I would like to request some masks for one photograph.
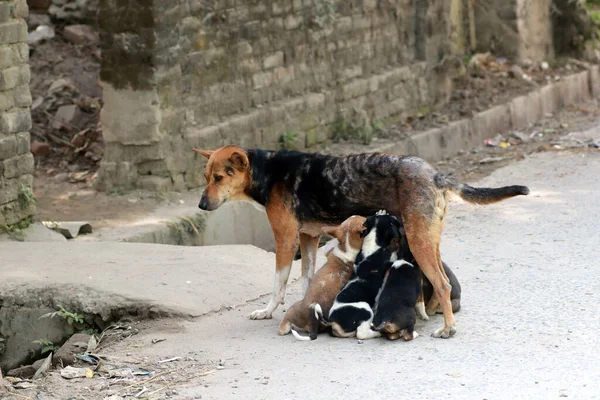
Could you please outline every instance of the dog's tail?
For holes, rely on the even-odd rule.
[[[291,332],[296,339],[302,341],[306,341],[315,340],[308,336],[304,336],[300,335],[297,331],[292,328],[291,331]]]
[[[449,190],[456,194],[464,200],[470,203],[482,205],[491,204],[510,198],[521,195],[528,195],[530,192],[529,188],[525,186],[515,185],[496,188],[478,188],[465,184],[460,183],[455,180],[440,173],[437,173],[434,178],[435,183],[438,188]]]

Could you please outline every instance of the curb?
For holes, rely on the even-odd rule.
[[[431,129],[402,139],[396,142],[391,142],[368,148],[368,152],[378,152],[415,155],[425,159],[429,162],[434,162],[458,155],[460,151],[467,150],[482,144],[484,140],[509,131],[522,129],[542,119],[546,114],[555,112],[565,106],[585,101],[600,96],[600,66],[591,66],[588,70],[564,77],[561,81],[548,84],[529,93],[515,98],[508,102],[478,113],[471,118],[455,121],[443,127]]]

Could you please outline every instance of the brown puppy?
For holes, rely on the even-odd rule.
[[[284,150],[272,151],[226,146],[215,151],[193,150],[209,159],[205,169],[207,185],[199,204],[200,209],[213,210],[230,200],[243,199],[253,200],[264,205],[276,240],[276,270],[273,294],[266,308],[254,311],[250,317],[254,319],[272,318],[273,311],[283,302],[292,262],[299,245],[302,253],[302,275],[306,289],[314,272],[315,258],[321,227],[338,225],[351,215],[371,215],[383,208],[391,214],[401,217],[412,252],[422,271],[432,284],[444,314],[444,326],[434,331],[433,336],[447,338],[457,331],[450,298],[451,287],[443,267],[440,252],[440,242],[448,205],[448,196],[451,192],[473,204],[490,204],[530,192],[526,186],[509,186],[497,188],[476,188],[459,182],[438,172],[423,159],[413,156],[401,156],[385,154],[361,154],[339,157],[314,153],[304,153]]]
[[[362,245],[361,232],[365,229],[363,225],[366,219],[360,216],[352,216],[337,227],[333,228],[327,227],[323,229],[323,233],[335,237],[338,242],[337,246],[327,253],[327,262],[315,274],[303,299],[290,307],[280,325],[279,334],[286,335],[291,331],[298,340],[315,340],[319,331],[325,328],[318,320],[327,315],[337,295],[347,282],[353,273],[353,267],[355,259]],[[309,333],[309,336],[300,336],[292,327],[301,329]]]

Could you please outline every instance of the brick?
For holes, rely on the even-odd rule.
[[[263,68],[267,69],[271,69],[277,67],[282,66],[284,62],[284,55],[283,51],[279,51],[275,53],[266,57],[263,61]]]
[[[284,26],[286,30],[292,30],[298,28],[302,23],[302,19],[294,16],[295,15],[290,14],[289,13],[284,20]]]
[[[16,18],[26,19],[29,15],[29,8],[26,0],[17,0],[15,4],[14,15],[15,19]]]
[[[11,19],[13,4],[9,2],[1,1],[0,2],[0,23],[3,23]]]
[[[29,131],[31,128],[31,117],[30,113],[28,109],[14,109],[10,112],[6,112],[0,115],[0,133],[6,134],[7,133],[14,133],[24,131]]]
[[[28,132],[21,132],[16,135],[17,145],[17,154],[24,154],[30,152],[30,133]]]
[[[6,90],[11,89],[15,87],[20,84],[21,74],[21,68],[17,66],[18,67],[13,67],[5,69],[0,72],[0,90]]]
[[[28,37],[27,26],[24,20],[17,20],[16,21],[12,21],[0,23],[0,44],[5,44],[21,42],[26,42]]]
[[[34,159],[32,153],[26,153],[28,154],[18,155],[14,157],[3,161],[4,167],[4,172],[3,174],[5,178],[15,178],[27,174],[32,174],[34,167]]]
[[[20,182],[16,179],[8,179],[4,180],[0,180],[0,206],[10,202],[17,200],[20,188]]]
[[[13,91],[9,90],[7,91],[0,91],[0,111],[3,111],[11,109],[14,106]]]
[[[252,77],[253,85],[254,88],[257,89],[270,86],[273,82],[273,73],[269,72],[261,72],[256,74]]]
[[[0,140],[0,161],[5,160],[14,156],[17,155],[17,140],[15,135],[11,135]]]
[[[18,107],[29,107],[32,103],[32,99],[30,91],[28,85],[17,86],[13,91],[14,97],[14,105]]]

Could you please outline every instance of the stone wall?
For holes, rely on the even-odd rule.
[[[477,43],[478,51],[490,51],[497,55],[501,55],[517,60],[526,60],[539,61],[552,59],[554,55],[551,10],[552,0],[488,0],[475,2],[475,12]]]
[[[461,1],[401,0],[248,0],[243,2],[230,0],[100,0],[99,19],[103,56],[101,78],[105,105],[101,117],[106,148],[98,179],[98,189],[107,189],[113,186],[133,186],[160,190],[181,189],[200,186],[203,182],[202,160],[191,152],[191,148],[214,148],[227,144],[278,148],[281,135],[292,131],[296,133],[295,148],[311,147],[331,137],[333,124],[340,115],[345,119],[359,118],[364,124],[413,111],[445,98],[438,90],[440,68],[434,68],[451,50],[450,8]]]
[[[29,131],[31,127],[30,106],[32,102],[29,87],[30,73],[28,63],[29,49],[27,43],[27,26],[24,19],[28,16],[28,8],[26,0],[0,0],[0,225],[17,223],[23,219],[33,214],[35,210],[31,200],[32,173],[34,164],[33,157],[30,151],[30,138]]]

